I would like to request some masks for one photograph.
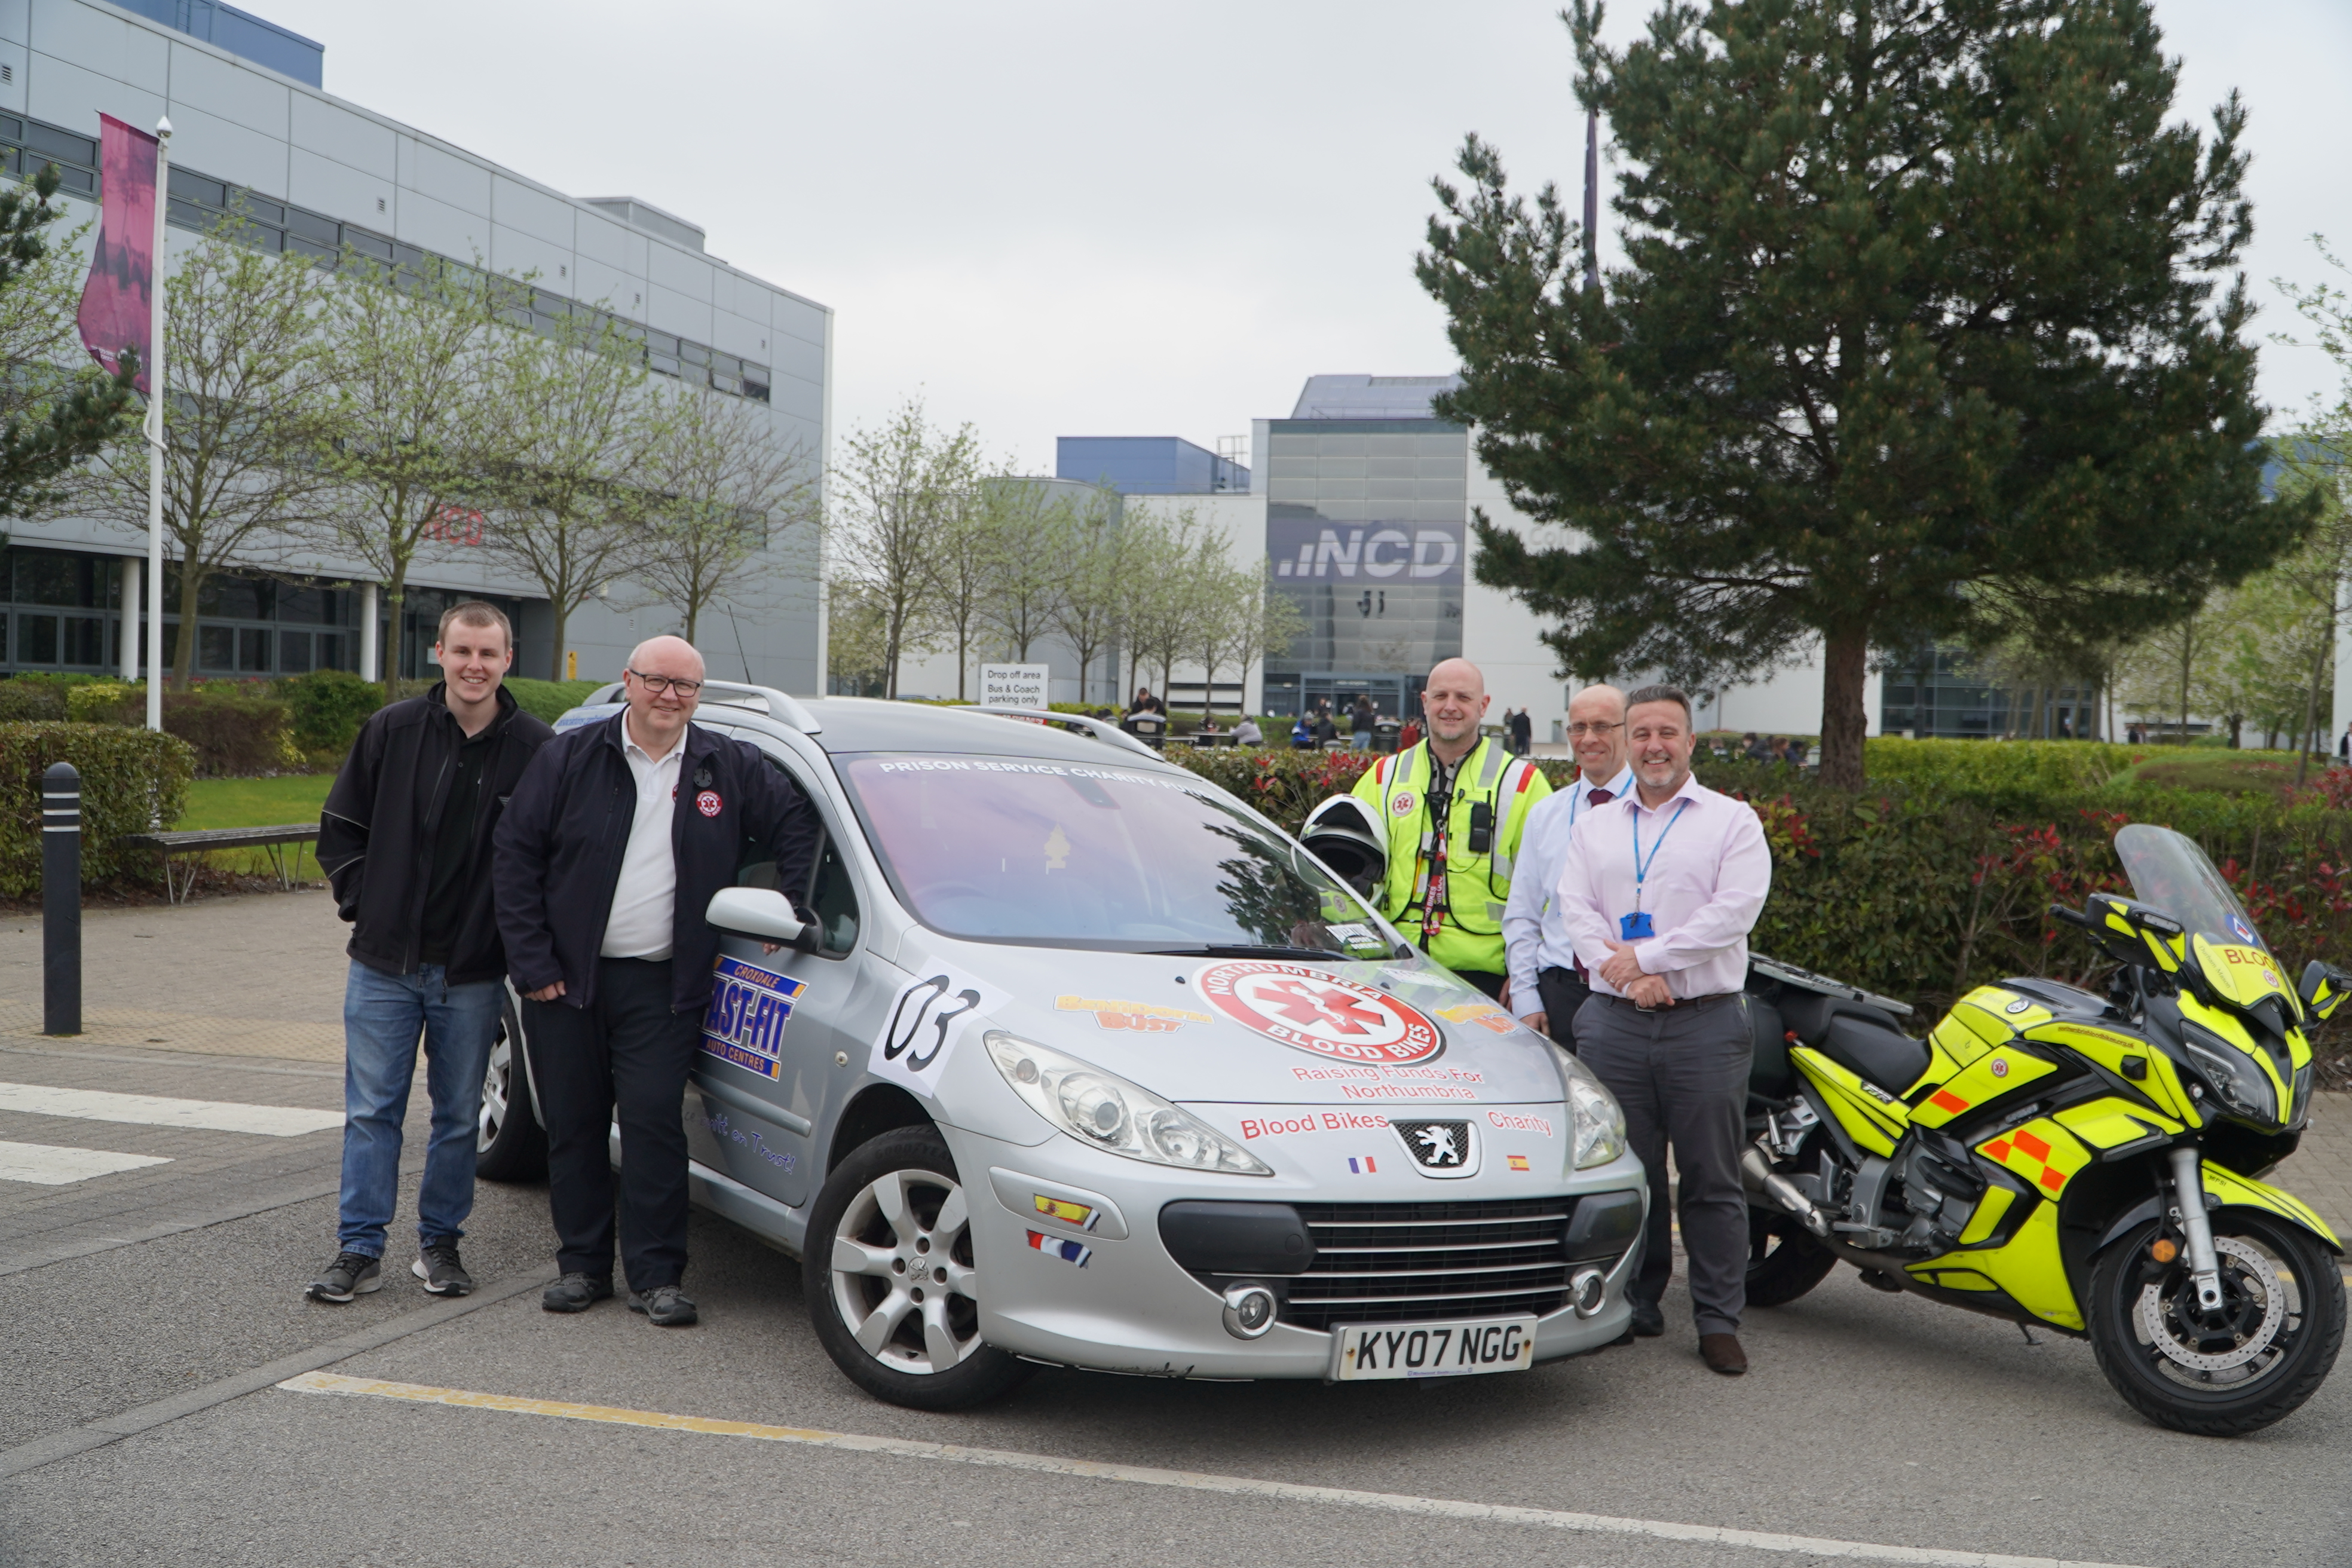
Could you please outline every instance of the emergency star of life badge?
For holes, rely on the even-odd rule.
[[[1374,1065],[1415,1064],[1434,1058],[1443,1048],[1443,1035],[1427,1016],[1393,995],[1307,964],[1262,960],[1228,960],[1204,965],[1195,976],[1196,992],[1225,1017],[1280,1043],[1326,1058]]]
[[[704,790],[696,795],[695,803],[698,809],[705,817],[717,817],[722,809],[722,799],[715,791]]]

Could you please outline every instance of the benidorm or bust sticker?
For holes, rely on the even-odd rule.
[[[1234,960],[1208,963],[1195,975],[1196,991],[1223,1016],[1280,1043],[1328,1058],[1374,1065],[1411,1064],[1434,1058],[1444,1048],[1442,1033],[1425,1015],[1395,996],[1306,964],[1260,960]]]

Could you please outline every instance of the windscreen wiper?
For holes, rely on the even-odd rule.
[[[1283,944],[1206,944],[1163,950],[1149,950],[1152,955],[1249,959],[1254,958],[1305,960],[1339,962],[1350,960],[1353,955],[1345,952]]]

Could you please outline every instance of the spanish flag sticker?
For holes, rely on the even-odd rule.
[[[1033,1194],[1033,1202],[1036,1212],[1042,1215],[1090,1231],[1095,1226],[1098,1217],[1097,1211],[1088,1205],[1055,1198],[1040,1194]]]

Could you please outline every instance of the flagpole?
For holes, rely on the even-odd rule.
[[[148,636],[146,727],[154,732],[163,731],[163,481],[165,368],[165,236],[168,204],[168,149],[173,129],[167,116],[158,121],[151,294],[151,356],[146,434],[149,449],[149,542],[146,591]]]

